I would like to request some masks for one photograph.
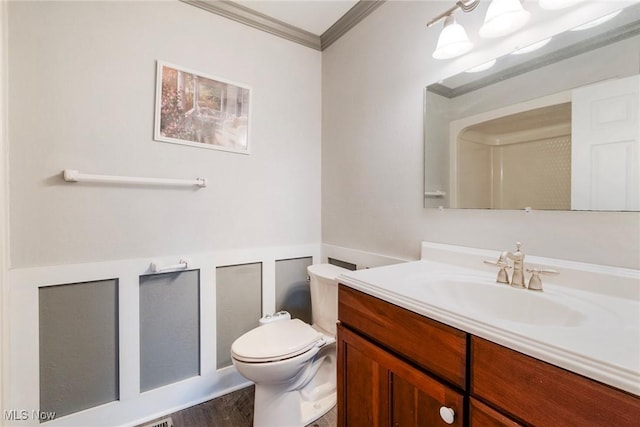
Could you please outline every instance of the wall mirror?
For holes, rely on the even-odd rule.
[[[428,86],[424,91],[425,127],[425,207],[517,209],[640,211],[640,4],[628,7],[604,24],[587,30],[566,32],[555,36],[537,51],[519,55],[512,54],[499,58],[491,69],[478,72],[465,72]]]

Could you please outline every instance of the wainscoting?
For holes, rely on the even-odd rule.
[[[10,410],[1,425],[41,426],[38,415],[56,412],[55,418],[41,425],[52,426],[107,427],[136,425],[219,397],[228,401],[228,394],[252,384],[237,373],[229,358],[230,344],[240,335],[256,326],[260,316],[291,306],[308,318],[310,312],[306,265],[320,262],[320,244],[205,253],[106,262],[18,269],[9,271],[10,308],[8,312],[10,331],[8,359],[10,376],[5,382],[8,398],[3,408]],[[183,259],[188,265],[180,265]]]
[[[318,244],[177,255],[80,264],[10,269],[6,288],[10,302],[5,316],[10,334],[3,358],[10,376],[3,378],[7,399],[4,403],[3,426],[115,427],[136,425],[210,401],[252,385],[237,372],[229,360],[229,348],[235,338],[255,326],[261,315],[284,309],[309,322],[311,316],[306,266],[333,259],[363,268],[396,263],[403,260],[335,246]],[[40,423],[42,415],[48,416],[45,423]],[[56,412],[55,419],[50,420],[50,412]],[[184,259],[188,266],[179,266]],[[152,269],[152,262],[161,269]]]

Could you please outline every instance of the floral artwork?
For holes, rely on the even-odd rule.
[[[250,88],[213,77],[207,77],[200,73],[177,66],[158,61],[157,78],[155,130],[154,139],[160,141],[249,154],[249,126]]]

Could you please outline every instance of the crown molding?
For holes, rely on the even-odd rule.
[[[360,22],[373,11],[383,4],[387,0],[360,0],[344,15],[320,36],[321,42],[321,50],[325,49],[340,38],[343,35]]]
[[[320,51],[332,44],[378,7],[387,0],[361,0],[357,3],[343,16],[339,20],[320,36],[314,34],[241,5],[227,0],[179,0],[185,3],[274,35]]]
[[[316,35],[246,7],[230,1],[224,0],[180,0],[183,2],[210,12],[244,24],[257,29],[317,50],[321,50],[321,44],[320,37]]]

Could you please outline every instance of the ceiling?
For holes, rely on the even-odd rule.
[[[275,1],[269,0],[236,0],[233,2],[241,5],[314,34],[320,36],[326,31],[353,7],[359,0],[279,0]]]

